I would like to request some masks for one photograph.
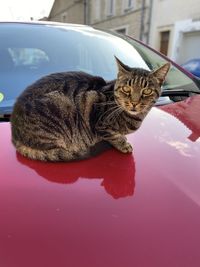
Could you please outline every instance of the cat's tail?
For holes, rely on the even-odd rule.
[[[86,151],[69,151],[63,148],[56,148],[45,150],[35,149],[20,143],[21,142],[13,142],[15,146],[17,151],[22,155],[26,157],[34,160],[47,161],[55,162],[62,161],[74,161],[86,159],[96,156],[109,149],[112,147],[110,144],[104,141],[101,141],[90,148]]]
[[[16,148],[17,151],[22,155],[30,159],[44,161],[50,161],[54,162],[61,161],[69,161],[73,160],[74,156],[66,151],[66,150],[62,148],[58,148],[46,150],[42,150],[29,147],[23,144],[19,144],[18,142],[14,144]]]

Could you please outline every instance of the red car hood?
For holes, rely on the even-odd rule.
[[[0,267],[7,267],[77,267],[81,266],[88,267],[146,267],[167,266],[200,267],[200,255],[199,251],[200,239],[200,141],[200,96],[195,96],[183,102],[165,106],[161,109],[153,108],[145,120],[140,130],[134,134],[128,136],[129,141],[133,144],[134,153],[130,155],[124,155],[112,149],[92,159],[79,162],[65,163],[45,163],[29,160],[16,153],[10,139],[10,123],[0,123],[0,162],[1,166],[0,183]]]

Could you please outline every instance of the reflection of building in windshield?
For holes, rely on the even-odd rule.
[[[165,111],[169,113],[177,118],[189,128],[192,132],[187,138],[194,142],[200,137],[200,95],[195,95],[195,96],[188,98],[184,101],[178,102],[164,106],[159,107]]]
[[[164,84],[163,89],[183,89],[191,91],[199,91],[198,87],[195,84],[191,78],[189,72],[187,75],[175,65],[173,64],[172,64],[169,72],[165,80]],[[127,40],[131,43],[141,56],[150,69],[156,69],[158,68],[165,63],[170,61],[166,58],[164,58],[158,53],[154,50],[134,40]]]
[[[46,63],[50,60],[49,59],[46,53],[43,51],[37,48],[9,48],[8,50],[11,56],[13,61],[15,64],[15,66],[29,66],[38,65],[42,63]]]

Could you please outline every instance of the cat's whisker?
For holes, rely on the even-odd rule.
[[[105,102],[95,103],[96,106],[103,106],[112,105],[116,105],[115,101],[111,101],[109,102]]]
[[[116,109],[117,108],[116,104],[115,106],[111,107],[104,112],[103,111],[102,116],[104,116],[108,113]]]
[[[123,111],[121,108],[116,112],[115,117],[117,120],[118,118],[121,114]]]
[[[114,107],[110,107],[109,109],[102,113],[97,122],[97,124],[102,120],[103,122],[106,117],[108,113],[111,113],[107,116],[110,116],[113,112],[114,111],[119,107],[115,105]]]
[[[104,119],[106,116],[106,114],[110,111],[107,110],[106,112],[102,113],[97,121],[97,124],[99,124],[99,123],[104,121]]]
[[[116,106],[115,109],[112,110],[112,111],[105,119],[106,122],[111,121],[112,122],[117,119],[122,112],[123,111],[121,107],[120,106]]]

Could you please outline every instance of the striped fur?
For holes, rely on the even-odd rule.
[[[125,135],[138,129],[147,113],[153,105],[160,94],[160,89],[161,83],[157,74],[142,69],[130,68],[117,59],[119,71],[117,80],[108,82],[100,77],[96,77],[82,72],[74,72],[58,73],[43,77],[30,86],[20,95],[15,104],[12,116],[11,115],[12,141],[19,153],[29,158],[45,161],[67,161],[83,159],[95,154],[95,148],[100,143],[110,144],[123,153],[127,153],[132,151],[132,147],[126,140]],[[153,91],[150,96],[143,96],[142,92],[145,88],[149,88]],[[123,91],[124,86],[127,86],[131,93]],[[166,70],[163,76],[163,80],[169,68],[164,65]]]

